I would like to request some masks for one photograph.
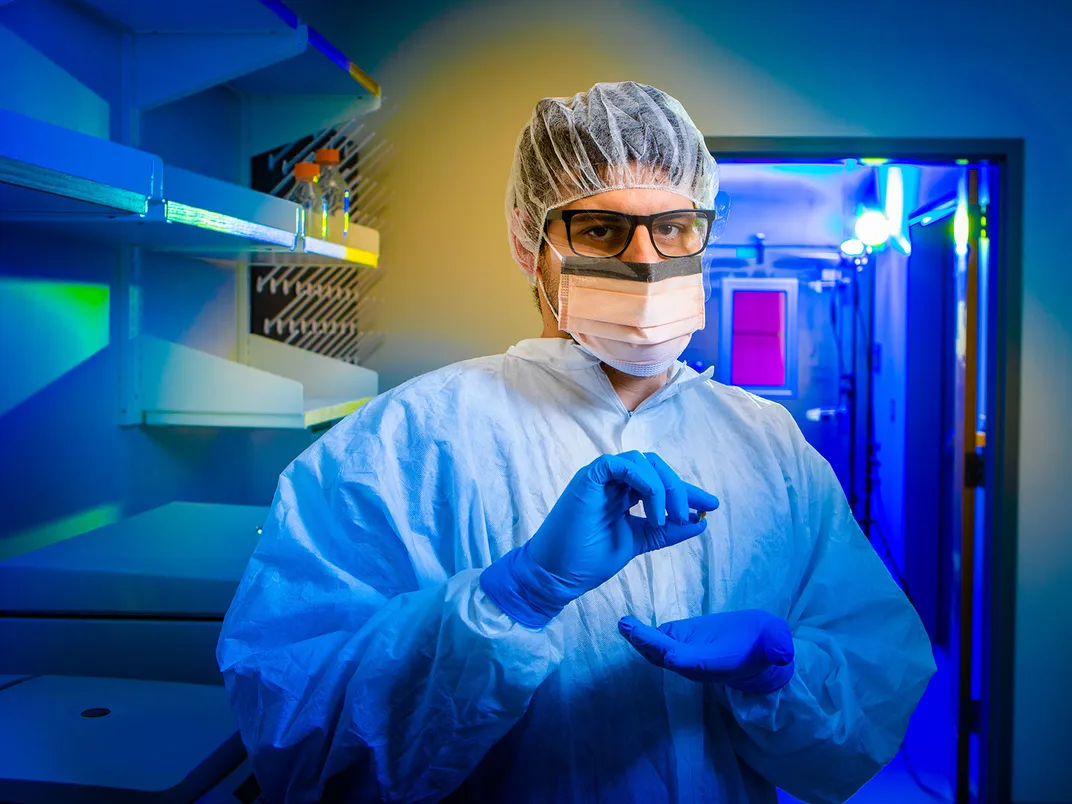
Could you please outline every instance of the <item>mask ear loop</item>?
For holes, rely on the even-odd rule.
[[[537,268],[536,284],[541,297],[547,304],[557,324],[560,324],[560,317],[556,306],[552,304],[547,293],[543,278],[543,269]],[[541,231],[539,240],[536,247],[536,253],[535,258],[538,267],[539,264],[539,255],[542,248],[542,244],[546,243],[549,247],[559,259],[560,263],[564,263],[565,258],[547,237],[545,232]]]
[[[536,279],[537,286],[541,297],[548,306],[557,324],[559,323],[560,319],[557,311],[548,298],[542,277],[542,269]]]

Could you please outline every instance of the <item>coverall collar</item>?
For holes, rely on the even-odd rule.
[[[563,338],[533,338],[521,341],[507,351],[506,355],[539,365],[581,386],[599,398],[620,403],[606,375],[600,366],[600,361],[580,348],[571,340]],[[701,374],[678,360],[670,369],[668,381],[662,388],[637,407],[636,412],[661,404],[688,389],[697,387],[711,378],[714,370],[711,366]],[[608,395],[613,396],[615,400],[610,400]]]

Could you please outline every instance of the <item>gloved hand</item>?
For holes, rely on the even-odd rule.
[[[683,481],[657,454],[635,452],[601,456],[576,473],[532,539],[486,568],[481,575],[481,587],[513,620],[532,628],[542,628],[572,600],[610,579],[640,554],[679,543],[703,532],[707,523],[689,509],[705,512],[716,510],[720,501],[713,495]],[[630,516],[629,511],[639,501],[643,499],[646,517]]]
[[[723,683],[744,691],[764,694],[776,691],[787,684],[794,674],[794,646],[788,624],[780,618],[760,610],[742,610],[700,616],[667,623],[655,628],[642,624],[633,616],[621,618],[618,630],[649,662],[673,671],[691,680],[706,683]]]

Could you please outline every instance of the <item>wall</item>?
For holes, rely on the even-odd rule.
[[[700,2],[595,2],[488,0],[450,6],[429,2],[334,6],[335,41],[386,87],[378,128],[395,146],[385,177],[392,190],[383,260],[390,272],[381,286],[388,343],[372,361],[387,387],[452,360],[501,351],[519,339],[537,335],[540,327],[525,281],[509,259],[502,204],[513,145],[537,98],[572,94],[600,81],[631,79],[655,84],[678,97],[707,135],[829,135],[1025,137],[1027,142],[1022,417],[1015,707],[1015,800],[1072,802],[1072,769],[1056,736],[1072,718],[1072,701],[1053,691],[1063,689],[1064,668],[1072,664],[1072,639],[1053,637],[1072,632],[1072,609],[1063,590],[1072,587],[1072,505],[1064,459],[1072,447],[1072,433],[1060,425],[1072,388],[1072,338],[1065,322],[1072,316],[1072,276],[1057,249],[1066,231],[1067,188],[1072,182],[1072,154],[1066,134],[1072,122],[1072,85],[1066,80],[1069,4],[883,0],[800,4],[791,0]]]
[[[109,107],[106,101],[6,27],[0,26],[0,76],[8,77],[20,73],[36,76],[34,81],[18,80],[0,80],[0,107],[57,125],[73,128],[94,136],[107,138],[109,133]],[[39,91],[42,85],[52,90],[45,92]]]

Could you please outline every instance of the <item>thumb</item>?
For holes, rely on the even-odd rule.
[[[764,625],[761,638],[763,647],[763,651],[768,661],[777,666],[787,666],[794,660],[795,651],[791,633],[787,623],[781,620],[774,620]]]
[[[630,616],[619,621],[619,631],[641,655],[651,663],[661,667],[666,667],[667,654],[679,645],[677,641],[656,629],[641,623],[635,618]]]
[[[627,519],[634,533],[638,554],[649,552],[678,544],[699,535],[705,531],[707,526],[706,520],[692,521],[680,525],[669,522],[662,526],[658,525],[652,520],[627,514]],[[691,519],[695,520],[697,515],[693,514]]]

